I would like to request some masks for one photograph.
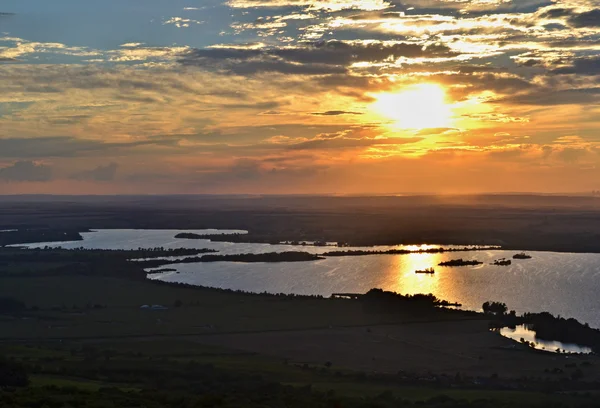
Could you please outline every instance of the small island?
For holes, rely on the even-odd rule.
[[[510,259],[502,258],[501,259],[495,260],[494,261],[491,265],[500,266],[508,266],[512,264],[511,260]]]
[[[438,265],[440,266],[449,267],[470,266],[474,266],[479,265],[484,263],[476,260],[464,260],[461,258],[458,259],[455,259],[439,263]]]
[[[514,255],[513,254],[513,259],[518,259],[522,260],[526,259],[530,259],[533,257],[523,252],[522,252]]]
[[[313,261],[325,259],[323,257],[305,252],[283,252],[279,253],[271,252],[273,253],[253,254],[249,253],[245,254],[217,255],[205,255],[198,257],[189,257],[182,259],[173,260],[161,259],[152,259],[140,261],[136,263],[144,268],[153,268],[160,267],[164,265],[169,265],[189,263],[221,262],[264,263],[293,262]]]
[[[180,239],[208,239],[206,235],[197,234],[193,233],[179,233],[173,238]]]
[[[147,272],[148,275],[152,275],[166,273],[173,272],[177,272],[177,270],[172,268],[166,268],[162,269],[158,269]]]

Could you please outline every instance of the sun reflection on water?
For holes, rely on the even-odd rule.
[[[394,291],[403,294],[413,294],[424,293],[422,294],[436,293],[439,285],[439,272],[437,269],[435,274],[416,274],[415,271],[430,268],[436,269],[441,261],[441,254],[423,253],[411,253],[397,258],[397,263],[394,272],[397,276],[394,278],[395,286]],[[427,249],[422,246],[414,249]]]

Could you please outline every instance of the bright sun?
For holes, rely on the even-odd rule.
[[[429,128],[450,127],[451,123],[451,108],[446,102],[446,97],[444,89],[437,84],[423,83],[425,84],[412,85],[397,93],[383,93],[373,95],[376,99],[372,106],[374,111],[393,120],[395,127],[420,129]]]

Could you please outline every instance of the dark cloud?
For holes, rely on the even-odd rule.
[[[309,178],[323,171],[327,170],[327,166],[315,164],[294,165],[289,163],[266,162],[268,161],[248,158],[240,158],[227,168],[219,168],[212,171],[205,171],[195,175],[192,184],[213,185],[219,186],[232,184],[257,182],[269,185],[273,183],[285,185],[289,184],[290,180],[300,180]]]
[[[489,65],[461,64],[463,65],[458,65],[451,68],[451,70],[455,70],[462,74],[469,74],[486,72],[495,71],[503,71],[498,67]]]
[[[282,104],[275,101],[269,102],[245,103],[240,103],[224,104],[220,105],[221,108],[230,109],[272,109],[280,107]]]
[[[356,138],[333,135],[326,137],[321,136],[308,141],[292,144],[288,146],[288,150],[301,150],[324,149],[345,149],[365,147],[380,145],[397,145],[415,143],[424,139],[420,137],[404,138]]]
[[[0,76],[5,75],[9,78],[11,88],[34,93],[60,93],[68,89],[81,89],[86,90],[109,89],[118,91],[120,97],[130,95],[134,92],[155,92],[166,95],[171,95],[175,91],[192,94],[200,94],[200,92],[189,85],[181,79],[170,76],[163,76],[160,81],[149,75],[144,75],[139,71],[132,71],[131,75],[124,74],[122,69],[88,65],[83,67],[64,65],[59,69],[49,69],[41,70],[35,66],[24,66],[17,71],[0,72]]]
[[[570,16],[568,22],[572,25],[579,28],[586,27],[600,27],[600,9],[595,9],[588,11]]]
[[[561,105],[584,104],[594,104],[599,102],[600,98],[600,87],[590,88],[567,90],[559,90],[548,88],[538,89],[532,92],[504,98],[497,102],[506,102],[525,105],[537,105],[544,106]]]
[[[583,12],[578,12],[574,9],[570,8],[556,7],[558,8],[552,8],[545,10],[539,14],[539,17],[543,19],[565,19],[569,25],[579,28],[590,27],[600,27],[600,9],[594,9]]]
[[[348,66],[357,62],[379,62],[387,60],[392,60],[402,57],[410,58],[425,57],[451,57],[457,54],[444,45],[436,44],[427,45],[402,42],[389,44],[380,42],[350,42],[335,40],[301,44],[293,48],[251,49],[234,47],[230,48],[225,47],[206,49],[197,49],[186,52],[178,61],[182,64],[229,71],[238,74],[252,74],[264,72],[278,72],[282,73],[315,75],[324,74],[345,74]]]
[[[97,181],[105,182],[114,180],[117,172],[118,166],[116,163],[112,163],[103,166],[101,165],[93,169],[74,174],[70,177],[78,180]]]
[[[558,8],[553,8],[547,9],[539,13],[539,17],[545,19],[558,19],[564,17],[568,17],[572,16],[573,12],[573,10],[568,8],[556,7]]]
[[[153,144],[167,144],[176,142],[163,139],[153,139],[122,143],[105,143],[101,141],[81,139],[71,137],[62,136],[58,137],[18,138],[0,138],[0,158],[27,159],[34,159],[50,157],[74,157],[95,152],[105,152],[109,150],[115,150]]]
[[[18,161],[7,167],[0,168],[0,180],[11,182],[47,182],[52,180],[52,167],[45,165],[36,163],[32,161]]]
[[[349,115],[361,115],[364,113],[358,112],[349,111],[335,110],[330,110],[332,111],[318,112],[312,113],[312,115],[323,116],[330,116]]]
[[[567,74],[590,75],[600,75],[600,56],[594,56],[592,57],[583,57],[572,60],[571,66],[563,67],[552,70],[551,72],[555,74]]]
[[[426,45],[403,42],[388,44],[380,42],[348,42],[336,40],[330,40],[308,44],[303,47],[274,50],[275,54],[285,59],[301,63],[315,63],[347,65],[356,62],[366,61],[371,62],[379,62],[390,59],[396,59],[402,57],[412,58],[421,57],[445,57],[458,55],[444,45],[436,44]]]

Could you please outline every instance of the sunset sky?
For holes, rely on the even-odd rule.
[[[364,0],[102,0],[1,0],[0,5],[0,193],[110,194],[139,193],[365,193],[586,192],[600,189],[600,0]]]

